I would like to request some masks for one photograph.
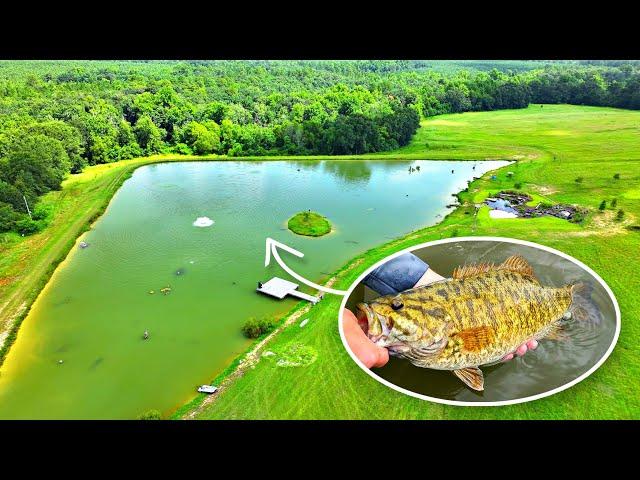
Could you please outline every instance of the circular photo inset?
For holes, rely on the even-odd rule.
[[[430,242],[394,254],[366,270],[349,290],[342,304],[339,326],[342,340],[353,360],[376,380],[403,393],[427,400],[456,405],[505,405],[533,400],[559,392],[581,381],[602,365],[614,348],[620,329],[620,311],[612,291],[594,271],[577,260],[559,251],[535,243],[500,237],[463,237]]]

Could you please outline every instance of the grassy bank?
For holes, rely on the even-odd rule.
[[[591,266],[611,287],[619,301],[622,314],[622,330],[617,347],[606,363],[590,377],[571,389],[538,401],[505,407],[468,408],[434,404],[405,396],[383,386],[361,371],[345,352],[338,332],[337,317],[341,298],[329,295],[311,310],[309,323],[304,329],[286,328],[268,344],[270,350],[282,349],[291,344],[304,344],[317,352],[316,361],[304,367],[282,368],[265,358],[228,386],[215,401],[198,411],[197,418],[212,419],[250,418],[342,419],[457,419],[640,418],[640,384],[635,380],[640,373],[640,357],[636,345],[640,339],[639,269],[640,232],[627,228],[640,222],[640,113],[604,108],[538,105],[525,110],[473,113],[442,116],[425,121],[410,146],[384,156],[397,158],[463,159],[518,158],[518,163],[500,170],[493,181],[488,175],[472,183],[469,189],[459,195],[461,205],[437,226],[424,229],[366,252],[350,263],[361,262],[354,268],[342,267],[335,288],[347,288],[365,268],[397,250],[431,240],[454,236],[475,235],[505,236],[533,241],[564,251]],[[520,190],[549,201],[583,205],[592,212],[581,226],[551,217],[531,219],[490,219],[487,207],[483,207],[475,218],[473,204],[502,189],[513,189],[517,183]],[[603,199],[609,205],[615,197],[617,208],[598,212],[598,206]],[[616,209],[624,209],[625,215],[623,222],[615,221]]]

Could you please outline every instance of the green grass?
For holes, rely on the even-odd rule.
[[[318,213],[308,211],[310,212],[301,212],[296,214],[289,219],[287,225],[291,231],[299,235],[317,237],[325,235],[331,232],[332,227],[327,218]]]
[[[640,224],[640,197],[637,186],[640,182],[640,112],[590,107],[535,105],[525,110],[518,110],[448,115],[426,120],[409,147],[377,157],[445,159],[519,159],[518,163],[501,169],[494,181],[487,175],[471,184],[469,189],[459,195],[461,205],[437,226],[421,230],[364,253],[351,262],[362,261],[353,269],[341,268],[335,288],[347,288],[365,268],[393,252],[422,242],[453,236],[480,235],[505,236],[533,241],[559,249],[590,265],[611,287],[619,301],[622,314],[622,328],[617,347],[604,365],[583,382],[559,394],[529,403],[502,407],[470,408],[434,404],[409,397],[385,387],[364,373],[345,352],[338,331],[338,310],[342,298],[330,295],[310,310],[310,323],[303,329],[287,328],[266,347],[276,352],[290,345],[306,345],[316,354],[315,361],[298,368],[281,368],[271,361],[262,360],[221,393],[218,399],[200,413],[199,418],[219,419],[551,419],[640,418],[640,355],[637,346],[640,340],[640,232],[627,229],[625,225]],[[477,219],[465,213],[474,211],[473,204],[498,191],[512,188],[515,182],[522,183],[521,191],[557,203],[578,204],[589,208],[592,212],[581,225],[550,217],[495,220],[489,217],[487,207],[481,208]],[[596,213],[602,198],[618,198],[618,207],[625,210],[625,222],[621,225],[614,221],[615,211]],[[573,180],[579,176],[585,178],[580,185]],[[612,178],[616,172],[622,173],[619,181]]]

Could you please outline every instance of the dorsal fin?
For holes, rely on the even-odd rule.
[[[481,263],[479,264],[466,265],[458,267],[453,271],[452,278],[455,279],[461,279],[476,276],[483,273],[493,270],[496,268],[494,264],[486,263]]]
[[[460,266],[456,268],[452,275],[452,279],[462,279],[475,276],[495,270],[506,270],[535,278],[533,269],[529,263],[520,255],[514,255],[509,257],[501,264],[497,266],[492,263],[484,263]]]
[[[534,277],[533,269],[529,263],[520,255],[514,255],[507,258],[502,264],[497,267],[497,269],[502,270],[506,270],[524,275],[530,276]]]

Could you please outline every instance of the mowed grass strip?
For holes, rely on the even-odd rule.
[[[338,312],[341,298],[330,295],[311,309],[305,329],[292,325],[265,347],[275,351],[293,343],[306,345],[317,353],[315,361],[304,367],[284,368],[264,359],[238,379],[198,416],[205,419],[599,419],[640,419],[640,355],[637,346],[640,336],[640,257],[640,233],[623,227],[640,223],[640,196],[636,195],[640,175],[640,112],[591,107],[532,105],[529,109],[448,115],[425,120],[410,146],[380,157],[444,159],[518,158],[519,162],[499,170],[494,181],[489,174],[471,184],[468,190],[460,194],[461,206],[437,226],[421,230],[364,253],[353,261],[362,260],[361,264],[341,275],[334,288],[347,288],[368,266],[398,250],[427,241],[456,236],[479,235],[504,236],[534,241],[563,251],[589,265],[610,285],[620,304],[622,315],[622,330],[616,349],[604,365],[583,382],[559,394],[529,403],[503,407],[468,408],[435,404],[408,397],[383,386],[360,370],[345,351],[338,333]],[[521,191],[542,196],[552,202],[573,203],[589,207],[592,212],[581,226],[555,218],[495,220],[489,217],[487,208],[482,208],[477,218],[473,216],[474,204],[493,192],[514,188],[515,183],[521,183]],[[616,198],[617,208],[597,211],[601,201]],[[618,208],[625,211],[624,222],[615,222],[614,215]]]

